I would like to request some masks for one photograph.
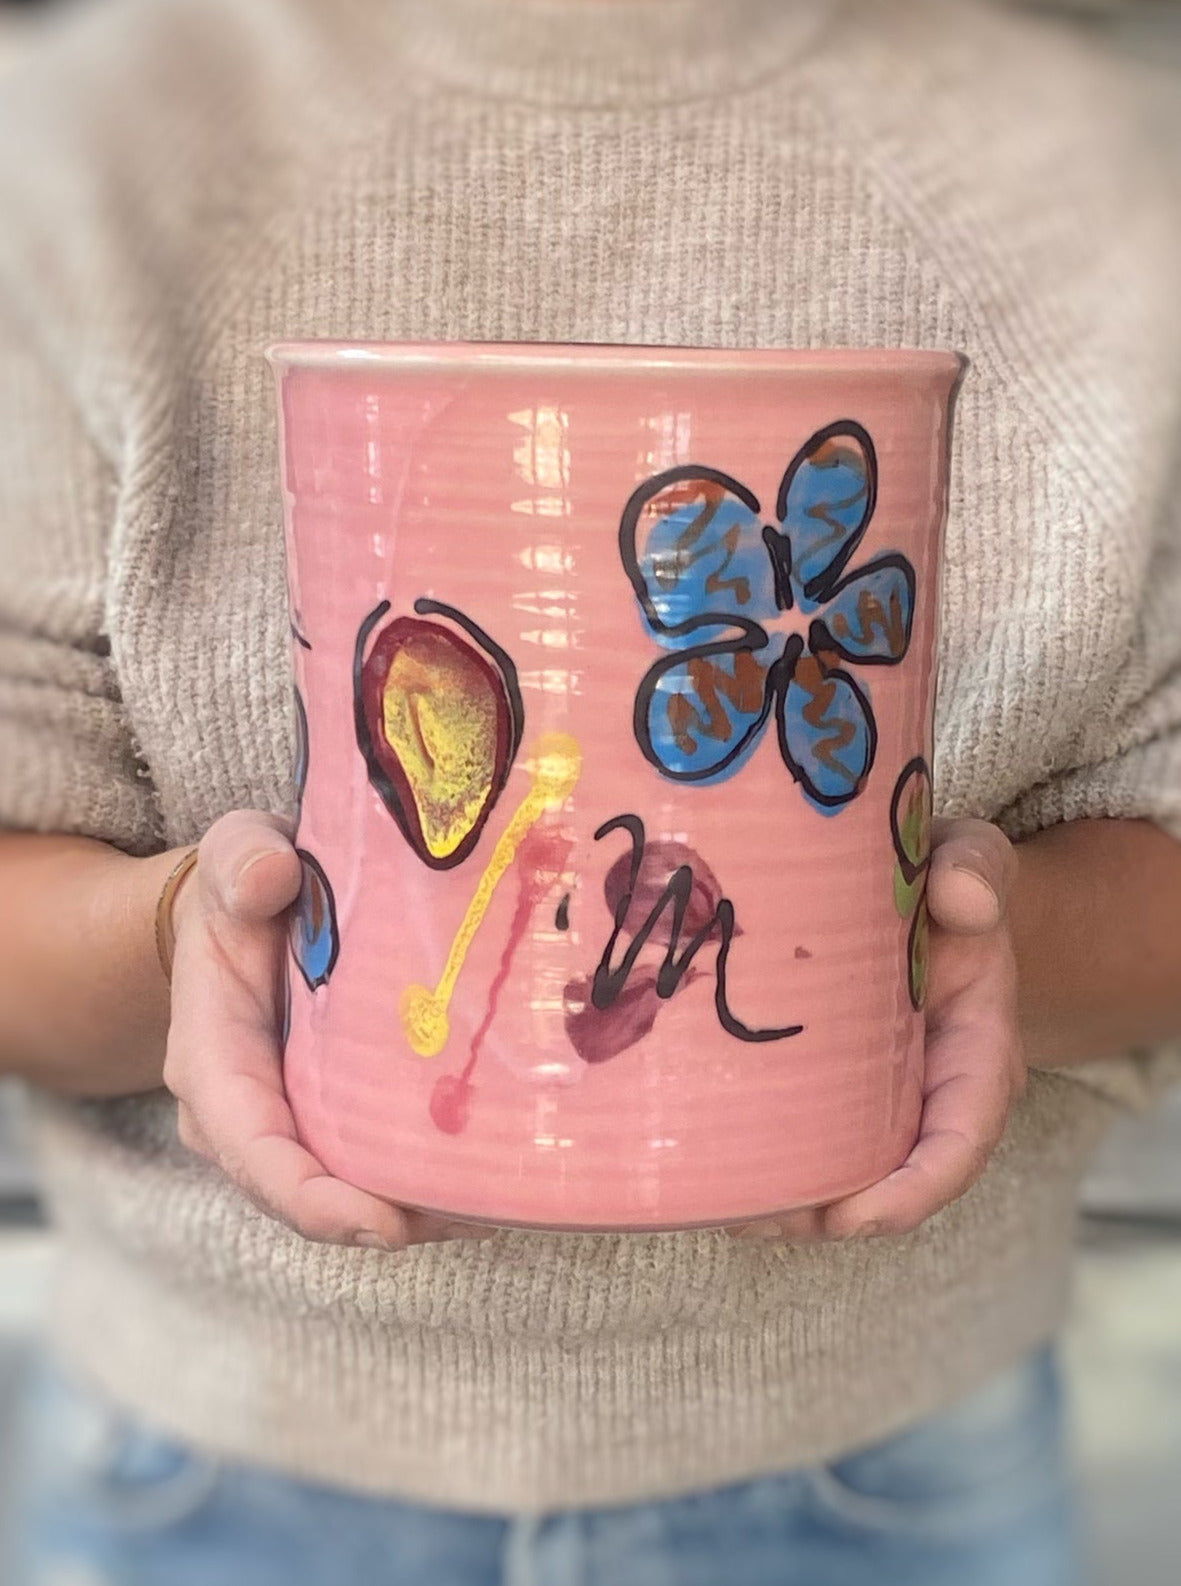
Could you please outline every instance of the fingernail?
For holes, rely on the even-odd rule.
[[[401,1248],[375,1231],[360,1230],[353,1237],[353,1244],[363,1248],[393,1252]]]
[[[236,897],[249,874],[262,859],[270,857],[273,850],[269,848],[253,852],[240,864],[233,874],[230,881],[231,894]]]
[[[495,1237],[496,1229],[485,1225],[471,1225],[460,1223],[443,1225],[437,1237],[439,1242],[462,1240],[485,1242]]]
[[[970,865],[964,864],[956,864],[952,866],[954,871],[971,879],[988,893],[999,912],[1000,908],[1000,899],[996,889],[988,879],[977,869]]]
[[[855,1226],[843,1232],[832,1235],[838,1242],[856,1241],[876,1237],[881,1231],[881,1222],[874,1220],[867,1223]]]
[[[767,1241],[783,1239],[785,1235],[785,1231],[780,1223],[754,1223],[736,1231],[735,1237],[740,1239],[756,1241]]]

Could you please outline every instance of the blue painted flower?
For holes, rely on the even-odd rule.
[[[773,716],[783,762],[811,803],[833,813],[861,793],[875,759],[877,734],[869,693],[845,666],[897,665],[909,649],[915,605],[915,571],[902,554],[886,553],[847,573],[877,504],[877,461],[872,439],[859,424],[842,420],[814,434],[791,461],[779,489],[776,524],[763,523],[759,502],[741,483],[723,473],[693,464],[675,468],[646,481],[627,502],[620,528],[621,555],[651,634],[668,652],[649,669],[636,693],[635,737],[648,760],[669,780],[708,785],[734,773],[755,749]],[[810,619],[806,638],[776,620],[793,609]]]
[[[328,877],[319,861],[306,850],[297,849],[302,868],[301,890],[289,914],[288,931],[291,955],[309,990],[314,992],[329,980],[339,953],[340,942],[335,899]]]

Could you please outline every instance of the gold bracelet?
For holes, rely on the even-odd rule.
[[[172,868],[164,882],[157,903],[155,917],[155,934],[158,957],[166,981],[171,984],[175,941],[173,908],[177,894],[188,876],[196,868],[199,850],[195,847],[185,853]]]

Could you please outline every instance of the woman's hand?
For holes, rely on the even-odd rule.
[[[401,1210],[332,1176],[299,1141],[282,1084],[278,1024],[286,941],[285,912],[300,892],[301,868],[286,823],[269,815],[239,810],[218,820],[200,844],[198,865],[176,898],[172,1007],[163,1080],[179,1102],[178,1123],[181,1142],[219,1167],[255,1204],[308,1239],[393,1250],[409,1244],[480,1235],[484,1232]]]
[[[781,1219],[774,1233],[793,1238],[829,1238],[910,1229],[970,1186],[993,1148],[1023,1077],[1014,994],[1014,952],[1020,967],[1020,1025],[1040,1066],[1072,1064],[1176,1038],[1181,1026],[1181,843],[1145,819],[1090,819],[1046,829],[1014,852],[999,831],[978,821],[939,826],[929,883],[932,930],[926,1096],[921,1138],[907,1163],[877,1186],[824,1209]],[[229,1170],[263,1204],[306,1233],[343,1240],[363,1233],[396,1244],[439,1235],[439,1225],[398,1211],[333,1179],[299,1146],[280,1083],[276,1012],[284,949],[282,913],[299,886],[298,862],[281,822],[240,812],[215,825],[203,846],[203,863],[180,891],[175,912],[178,937],[173,1026],[167,1080],[181,1100],[184,1138]],[[156,900],[177,855],[130,858],[101,842],[81,837],[0,831],[0,1072],[69,1097],[125,1096],[159,1086],[171,1006],[152,937]]]
[[[284,821],[241,810],[218,820],[201,843],[199,865],[176,899],[172,1012],[163,1079],[179,1102],[179,1136],[188,1147],[220,1167],[260,1208],[310,1239],[394,1249],[413,1243],[480,1233],[402,1210],[334,1178],[299,1141],[282,1085],[277,1027],[285,952],[285,914],[300,890],[300,864]],[[1017,981],[1005,903],[1018,866],[1014,850],[998,829],[978,820],[936,824],[927,895],[931,924],[925,1091],[920,1137],[906,1163],[877,1185],[839,1202],[739,1230],[743,1236],[792,1240],[833,1239],[908,1232],[967,1190],[985,1168],[1026,1077],[1017,1017]]]
[[[975,819],[936,823],[927,894],[931,923],[924,1099],[919,1138],[906,1162],[878,1184],[835,1203],[734,1230],[741,1237],[810,1241],[907,1234],[966,1191],[982,1173],[1003,1132],[1012,1105],[1025,1086],[1025,1063],[1018,1019],[1017,972],[1007,906],[1018,869],[1017,853],[997,827]]]

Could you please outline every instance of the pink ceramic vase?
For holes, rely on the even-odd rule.
[[[294,912],[285,1080],[303,1140],[333,1173],[401,1204],[497,1223],[588,1229],[654,1229],[734,1222],[833,1199],[876,1181],[903,1161],[916,1136],[921,1098],[933,671],[951,406],[963,361],[944,352],[751,352],[539,346],[303,344],[276,349],[299,719],[303,894]]]

